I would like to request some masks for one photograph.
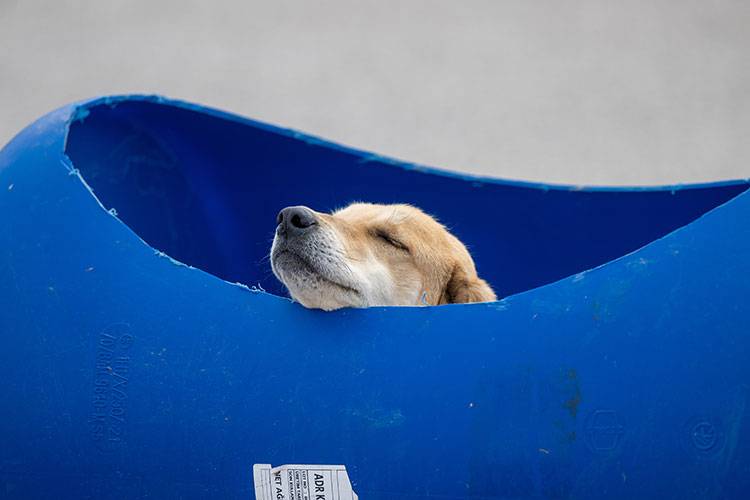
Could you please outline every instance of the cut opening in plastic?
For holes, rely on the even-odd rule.
[[[632,251],[688,223],[746,190],[746,182],[668,190],[581,190],[510,183],[450,175],[396,163],[248,121],[206,113],[171,104],[143,100],[90,106],[85,118],[71,123],[65,152],[104,206],[117,209],[118,217],[151,246],[184,263],[197,267],[228,281],[259,285],[272,294],[287,295],[272,274],[267,257],[273,236],[277,211],[286,206],[304,204],[322,212],[356,201],[385,203],[406,202],[420,207],[448,226],[469,247],[481,276],[489,281],[501,297],[527,290],[594,267]]]

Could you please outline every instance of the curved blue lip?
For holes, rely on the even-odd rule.
[[[497,184],[543,190],[598,192],[629,192],[674,191],[686,189],[696,189],[745,184],[750,184],[750,177],[712,182],[647,186],[630,185],[616,186],[600,186],[545,183],[501,178],[462,173],[446,169],[433,167],[396,159],[347,146],[303,132],[262,122],[211,107],[154,94],[124,94],[93,98],[76,102],[70,120],[72,121],[85,119],[88,109],[102,104],[114,106],[124,101],[146,101],[199,112],[219,118],[244,124],[316,145],[322,146],[361,157],[361,162],[382,162],[408,170],[426,174],[446,177],[469,182],[477,182],[485,184]]]

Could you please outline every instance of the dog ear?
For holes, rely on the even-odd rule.
[[[456,266],[446,287],[444,294],[444,299],[445,303],[464,303],[489,302],[497,300],[496,295],[487,282],[480,278],[474,273],[471,275],[459,266]]]

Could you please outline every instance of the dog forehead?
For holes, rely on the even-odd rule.
[[[394,204],[390,205],[382,204],[354,203],[344,208],[336,211],[332,215],[336,218],[350,222],[362,223],[370,225],[389,224],[398,224],[402,223],[408,219],[411,211],[413,212],[417,210],[407,205]]]

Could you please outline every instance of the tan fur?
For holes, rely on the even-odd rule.
[[[293,297],[309,307],[332,309],[349,306],[362,307],[377,305],[434,305],[452,303],[485,302],[497,300],[495,294],[485,281],[478,277],[473,260],[464,245],[436,220],[415,207],[403,204],[391,205],[357,203],[329,214],[315,213],[318,218],[320,241],[327,241],[322,272],[328,284],[316,283],[314,294],[297,282],[290,287],[290,274],[283,269],[273,269],[277,276],[287,285]],[[315,255],[308,255],[307,262],[319,262]],[[313,244],[306,252],[314,254],[319,251]]]

